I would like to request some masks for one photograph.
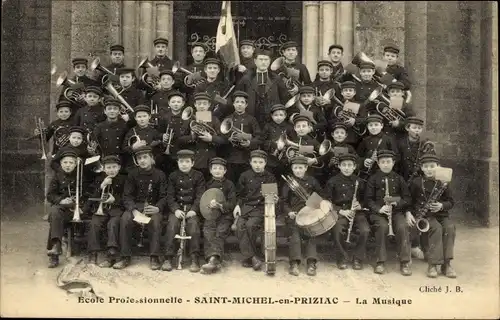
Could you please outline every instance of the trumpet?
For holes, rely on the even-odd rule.
[[[229,140],[234,146],[241,145],[241,143],[245,141],[249,141],[252,139],[252,135],[250,134],[245,133],[242,129],[239,129],[235,127],[231,118],[227,118],[222,121],[220,128],[221,133],[225,135],[230,133],[230,137]],[[243,127],[243,124],[240,125]]]
[[[176,61],[172,66],[172,70],[174,74],[178,71],[181,71],[187,74],[187,75],[188,76],[184,77],[184,84],[188,87],[194,87],[203,82],[207,80],[202,76],[201,72],[192,72],[180,66],[180,62]]]
[[[44,130],[45,128],[44,121],[40,118],[35,117],[35,121],[38,131],[40,131],[40,142],[42,153],[41,160],[46,160],[47,158],[45,146],[46,135]]]
[[[56,86],[59,87],[63,86],[68,87],[64,90],[63,94],[66,99],[74,103],[78,104],[82,104],[85,102],[84,95],[80,90],[84,87],[83,84],[76,82],[72,80],[68,79],[68,75],[66,71],[60,74],[60,75],[56,81]]]
[[[170,125],[168,125],[166,130],[166,134],[168,134],[168,139],[166,148],[164,152],[165,155],[169,155],[170,153],[171,142],[173,138],[174,132],[174,130],[172,129],[170,129]]]
[[[83,174],[82,165],[82,159],[78,157],[76,163],[77,161],[76,168],[76,180],[75,195],[71,197],[71,189],[69,184],[68,186],[69,196],[74,199],[75,206],[73,215],[72,222],[81,222],[80,211],[81,211],[80,206],[80,197],[82,193]]]
[[[159,86],[160,82],[160,78],[158,74],[156,72],[149,75],[146,71],[141,77],[141,82],[145,84],[147,86],[153,89],[158,86]],[[151,64],[151,63],[147,57],[140,61],[140,62],[137,68],[137,69],[141,69],[155,68],[155,66]],[[150,80],[148,80],[148,75],[150,78]]]

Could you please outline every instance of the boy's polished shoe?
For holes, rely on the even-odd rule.
[[[429,265],[428,268],[427,273],[427,277],[432,278],[436,278],[438,275],[437,270],[435,265]]]
[[[130,265],[131,261],[131,257],[124,257],[112,266],[114,267],[112,268],[117,269],[123,269]]]
[[[378,274],[384,274],[385,270],[385,266],[383,262],[378,262],[375,267],[374,272]]]
[[[410,266],[408,262],[402,262],[400,265],[400,271],[402,275],[407,276],[408,276],[412,275],[412,272]]]

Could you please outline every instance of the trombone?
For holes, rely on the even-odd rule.
[[[44,130],[45,128],[44,121],[40,118],[35,117],[35,121],[36,125],[37,128],[40,133],[40,142],[42,153],[41,160],[46,160],[47,158],[47,156],[45,146],[46,135]]]
[[[75,193],[72,197],[71,192],[71,188],[69,184],[68,186],[68,190],[70,198],[72,198],[75,204],[72,222],[81,222],[82,220],[81,221],[80,210],[81,212],[80,205],[81,198],[83,191],[83,179],[82,160],[79,156],[76,161],[77,162],[76,167],[76,182]]]
[[[151,74],[149,74],[146,72],[141,76],[141,80],[144,84],[152,89],[156,88],[160,83],[160,79],[159,75],[155,73]],[[151,63],[147,57],[142,60],[141,61],[138,66],[137,69],[141,69],[155,68],[155,66],[151,64]],[[148,76],[151,77],[149,81],[147,80]]]

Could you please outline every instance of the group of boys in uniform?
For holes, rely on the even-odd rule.
[[[420,235],[415,230],[415,213],[427,200],[435,184],[434,173],[440,162],[436,154],[422,152],[424,121],[416,116],[408,103],[402,103],[402,118],[389,121],[379,113],[371,93],[382,85],[374,77],[380,72],[372,61],[360,61],[354,74],[342,65],[343,49],[339,44],[329,47],[329,60],[319,60],[317,78],[312,81],[307,67],[297,62],[298,44],[290,40],[281,47],[281,63],[273,71],[271,52],[247,40],[240,41],[241,64],[229,69],[217,58],[207,57],[208,49],[204,43],[194,43],[191,51],[194,62],[186,68],[191,74],[172,69],[174,62],[167,56],[168,40],[160,37],[154,41],[156,57],[149,62],[156,68],[144,68],[140,79],[133,68],[127,68],[123,63],[125,48],[119,44],[110,47],[111,64],[107,66],[121,99],[101,83],[103,73],[94,72],[88,77],[88,61],[80,57],[73,60],[76,100],[63,95],[56,106],[58,119],[49,125],[46,132],[47,141],[53,136],[52,168],[54,173],[47,195],[51,208],[49,218],[50,228],[47,245],[50,267],[58,266],[64,227],[74,214],[76,183],[81,183],[81,199],[102,199],[82,202],[82,213],[91,217],[88,239],[89,258],[95,262],[100,251],[102,230],[107,230],[106,258],[98,265],[122,270],[131,263],[133,240],[138,231],[148,236],[151,270],[173,271],[178,242],[174,239],[182,224],[186,231],[192,272],[213,273],[221,268],[224,257],[224,242],[235,219],[243,266],[260,270],[263,264],[257,240],[262,231],[264,218],[264,198],[260,191],[261,184],[278,183],[281,193],[275,197],[277,213],[285,217],[289,238],[290,275],[299,275],[299,267],[304,257],[307,275],[315,276],[317,269],[316,238],[304,238],[294,220],[305,203],[280,177],[288,173],[309,193],[314,192],[332,203],[339,217],[332,231],[338,269],[346,269],[351,262],[354,270],[361,270],[366,260],[366,245],[371,231],[375,237],[376,273],[384,274],[390,220],[393,225],[402,275],[411,275],[411,255],[422,258]],[[454,200],[447,188],[442,196],[429,206],[430,229],[424,239],[429,277],[438,277],[437,266],[448,277],[456,277],[452,265],[455,228],[448,215]],[[405,98],[411,86],[406,70],[396,62],[400,51],[394,44],[384,47],[384,58],[388,66],[381,74],[391,74],[394,80],[382,86],[385,95],[391,98]],[[224,201],[211,201],[208,208],[220,210],[220,216],[213,220],[204,219],[200,212],[200,199],[205,191],[212,188],[223,190]],[[345,244],[345,235],[351,221],[358,235],[353,253]],[[81,180],[77,176],[77,165],[98,156],[100,161],[83,166]],[[344,106],[357,102],[358,112],[344,112]],[[329,139],[331,152],[320,152],[320,145]],[[400,198],[396,203],[385,203],[386,194]],[[162,244],[162,222],[166,222],[166,244]],[[234,72],[236,81],[229,84],[224,75]],[[137,223],[146,216],[148,223]]]

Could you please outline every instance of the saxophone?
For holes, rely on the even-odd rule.
[[[416,215],[417,217],[416,222],[416,226],[419,232],[424,233],[429,231],[430,225],[428,220],[425,216],[430,209],[431,204],[436,202],[442,195],[448,186],[448,182],[444,182],[438,187],[434,187],[429,197],[424,205],[418,209]],[[423,185],[423,179],[422,182]]]

